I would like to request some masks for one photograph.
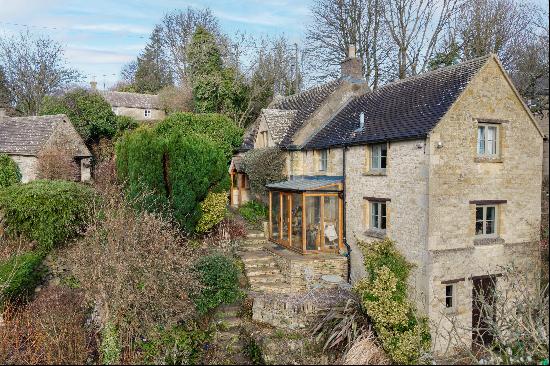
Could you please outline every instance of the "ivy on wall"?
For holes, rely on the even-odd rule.
[[[250,150],[245,153],[243,158],[244,168],[245,172],[248,176],[252,193],[253,194],[262,199],[266,199],[267,190],[265,185],[271,183],[281,181],[287,179],[284,173],[286,162],[286,152],[276,148],[260,148]]]

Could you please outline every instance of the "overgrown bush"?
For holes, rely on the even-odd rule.
[[[51,146],[42,150],[38,155],[38,179],[63,180],[68,180],[75,181],[76,173],[80,171],[80,167],[73,159],[73,154],[65,148],[60,146]]]
[[[44,272],[40,267],[44,256],[40,253],[32,252],[28,252],[18,255],[14,255],[6,261],[0,262],[0,309],[6,300],[17,300],[22,297],[26,296],[33,291],[38,282],[42,279]]]
[[[83,229],[90,217],[95,195],[93,190],[89,187],[75,182],[38,180],[22,185],[14,185],[0,191],[0,210],[3,211],[7,234],[13,237],[20,235],[35,241],[39,244],[39,249],[46,251],[77,235]]]
[[[269,212],[267,206],[260,202],[252,200],[254,201],[249,201],[244,204],[238,208],[239,213],[244,219],[253,224],[257,224],[265,220],[267,220]]]
[[[116,117],[116,130],[115,139],[117,139],[121,137],[124,132],[136,129],[139,125],[138,121],[130,116],[118,115]]]
[[[194,231],[201,216],[200,204],[206,197],[209,191],[220,192],[227,186],[228,178],[227,166],[228,158],[241,141],[240,131],[228,118],[217,115],[195,115],[187,113],[175,113],[154,128],[142,127],[131,133],[127,134],[117,143],[116,150],[117,171],[120,181],[126,183],[126,190],[130,199],[147,194],[147,200],[143,202],[144,208],[151,212],[171,213],[178,223],[189,232]]]
[[[211,192],[210,191],[204,201],[200,203],[201,215],[197,225],[196,232],[203,233],[208,231],[221,222],[225,216],[227,210],[228,198],[228,192],[215,193]]]
[[[241,145],[243,130],[236,125],[233,121],[224,115],[212,113],[199,114],[187,113],[173,113],[156,126],[156,131],[162,135],[170,134],[177,130],[184,135],[195,134],[207,135],[211,140],[218,144],[222,150],[227,161],[231,159],[234,151]]]
[[[179,325],[160,330],[150,338],[145,341],[139,342],[138,349],[143,355],[142,359],[145,363],[150,364],[185,365],[192,365],[200,363],[200,358],[203,352],[205,344],[212,338],[213,330],[210,326],[203,329],[195,322],[192,321],[185,325]]]
[[[95,349],[95,339],[91,329],[86,323],[88,316],[89,310],[84,301],[82,292],[62,287],[50,285],[42,289],[31,303],[23,307],[16,308],[8,307],[4,312],[4,323],[0,328],[0,364],[28,365],[47,364],[94,364],[98,361],[94,359]]]
[[[192,268],[199,251],[192,247],[170,223],[163,220],[157,215],[133,209],[133,205],[129,203],[114,190],[105,192],[98,211],[83,237],[72,244],[58,258],[59,263],[76,279],[86,294],[88,301],[95,304],[95,317],[100,328],[111,326],[116,328],[121,352],[121,363],[133,357],[137,345],[136,340],[143,337],[148,338],[160,326],[168,328],[192,319],[196,316],[193,302],[189,299],[188,294],[193,291],[197,291],[201,287]],[[134,360],[135,364],[141,360]]]
[[[286,161],[286,153],[278,148],[262,148],[258,149],[253,149],[246,152],[243,157],[244,168],[245,172],[249,178],[250,186],[252,193],[259,197],[265,197],[267,193],[265,185],[271,183],[284,180],[286,179],[284,172]]]
[[[427,319],[417,316],[414,306],[407,300],[407,281],[412,265],[408,263],[404,256],[399,253],[390,239],[370,243],[360,243],[364,258],[364,263],[368,276],[356,284],[355,290],[360,296],[362,306],[372,321],[377,335],[380,340],[385,351],[395,363],[404,364],[418,363],[421,357],[425,355],[430,349],[431,342]]]
[[[230,304],[237,300],[242,295],[240,290],[238,281],[239,271],[233,259],[218,253],[216,253],[200,258],[194,267],[199,276],[202,286],[200,290],[192,295],[196,308],[199,313],[204,314],[222,304]]]
[[[0,154],[0,189],[6,187],[19,183],[21,180],[21,174],[17,165],[13,160],[13,159],[6,154]]]
[[[86,143],[96,141],[102,137],[111,138],[117,131],[117,119],[109,103],[104,99],[102,95],[96,92],[91,92],[82,88],[78,88],[70,91],[59,97],[50,96],[45,98],[41,107],[40,115],[61,114],[66,114],[79,133]]]

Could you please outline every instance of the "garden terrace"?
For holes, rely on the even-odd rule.
[[[342,193],[343,189],[343,182],[341,177],[324,177],[301,177],[282,182],[268,184],[269,194],[269,239],[289,249],[303,254],[320,253],[339,253],[343,248],[343,227],[342,223],[343,207]]]

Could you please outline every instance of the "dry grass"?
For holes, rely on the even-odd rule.
[[[63,147],[57,146],[51,146],[40,152],[38,156],[38,177],[41,179],[48,179],[75,180],[80,174],[80,166],[73,158],[71,151]]]
[[[137,211],[123,200],[118,190],[112,189],[103,192],[104,202],[95,214],[96,218],[82,239],[71,245],[59,260],[63,267],[68,268],[85,292],[88,300],[95,304],[94,318],[100,330],[108,323],[115,324],[119,332],[120,343],[123,348],[123,358],[132,358],[134,340],[144,337],[157,326],[169,327],[192,318],[195,314],[194,307],[187,295],[191,289],[199,286],[190,268],[199,254],[171,224],[152,214]]]
[[[353,345],[346,355],[343,364],[346,365],[390,365],[391,363],[389,359],[380,346],[376,342],[374,334],[372,332],[368,332],[363,338],[353,344]]]
[[[83,302],[83,296],[80,291],[54,286],[48,286],[42,290],[32,302],[20,309],[8,308],[4,313],[4,324],[0,328],[0,363],[5,364],[85,364],[96,357],[95,344],[95,337],[86,323],[88,311]]]

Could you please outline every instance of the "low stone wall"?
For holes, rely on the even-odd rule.
[[[339,255],[327,255],[323,254],[317,255],[301,255],[279,247],[275,244],[265,247],[269,252],[273,254],[278,266],[283,274],[291,292],[303,292],[311,290],[337,288],[347,282],[347,258]]]
[[[255,321],[272,325],[279,328],[292,329],[292,330],[306,328],[317,315],[320,310],[313,304],[309,302],[298,304],[283,300],[275,300],[271,298],[264,298],[258,297],[254,299],[252,311],[252,319]]]

